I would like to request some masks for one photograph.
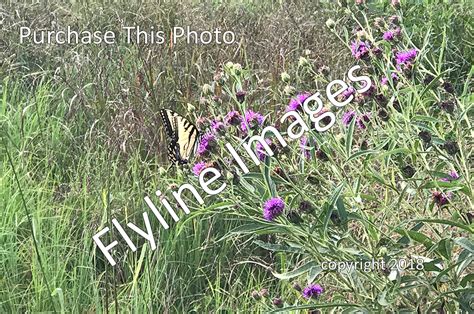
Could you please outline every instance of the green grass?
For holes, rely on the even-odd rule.
[[[403,2],[400,11],[374,1],[367,10],[324,3],[291,2],[213,2],[197,3],[190,1],[183,7],[173,4],[113,4],[98,14],[98,4],[77,4],[67,7],[52,3],[43,8],[36,5],[10,5],[5,7],[38,28],[48,26],[48,18],[55,17],[61,25],[95,28],[119,28],[120,19],[132,24],[193,25],[200,28],[216,20],[248,39],[239,47],[177,47],[172,51],[159,47],[114,46],[106,51],[94,46],[60,47],[19,46],[17,38],[17,15],[7,14],[2,31],[7,47],[2,53],[0,107],[1,149],[0,193],[3,207],[0,232],[0,313],[39,312],[266,312],[275,310],[271,299],[281,297],[286,311],[303,312],[315,308],[366,312],[431,311],[443,309],[448,312],[472,309],[472,215],[472,73],[472,7],[468,2],[433,4],[429,1]],[[158,249],[152,252],[140,237],[132,237],[139,250],[133,254],[122,240],[113,254],[118,266],[110,267],[91,239],[115,217],[124,225],[129,222],[142,226],[142,212],[148,210],[143,198],[159,189],[167,194],[186,181],[198,186],[197,180],[187,167],[168,169],[162,128],[157,113],[159,107],[173,108],[190,118],[223,116],[232,108],[251,108],[268,116],[267,125],[274,125],[283,113],[293,88],[297,91],[323,92],[328,81],[341,77],[355,63],[345,45],[355,38],[350,33],[357,23],[369,34],[379,38],[372,23],[375,16],[401,15],[404,38],[396,44],[399,49],[420,48],[413,74],[402,77],[400,86],[389,85],[382,93],[388,98],[389,122],[379,118],[380,103],[373,100],[349,107],[358,113],[373,112],[373,117],[367,131],[341,125],[339,109],[335,126],[325,135],[312,130],[306,135],[317,144],[311,146],[311,160],[304,161],[297,141],[243,177],[226,165],[223,145],[227,140],[237,147],[240,139],[236,128],[228,129],[210,159],[220,165],[228,186],[218,197],[205,196],[203,207],[190,200],[191,213],[165,230],[151,218]],[[350,275],[319,271],[318,266],[322,261],[392,258],[411,258],[418,255],[426,257],[423,271],[407,271],[392,282],[382,271],[356,272]],[[271,223],[261,219],[262,201],[277,195],[286,201],[287,209],[296,211],[302,222],[286,214]],[[362,64],[374,83],[394,68],[389,57],[391,46],[380,42],[385,57]],[[326,291],[319,299],[306,301],[292,284],[304,286],[311,282],[320,283]],[[432,201],[432,190],[454,193],[449,206],[437,207]],[[457,105],[452,115],[439,109],[439,102],[453,99]],[[442,147],[448,139],[458,142],[459,154],[452,156]],[[449,170],[456,169],[461,179],[446,184],[439,181]],[[427,129],[433,138],[431,147],[423,144],[417,134]],[[239,103],[233,95],[240,87],[248,91],[245,103]],[[212,77],[221,70],[226,80],[219,90]],[[266,287],[270,295],[257,301],[250,295]],[[302,200],[310,201],[313,212],[297,211]],[[328,16],[337,22],[332,34],[324,24]],[[242,63],[242,72],[223,65],[229,61]],[[442,82],[452,82],[455,94],[444,92]],[[412,178],[402,173],[407,164],[416,170]],[[214,86],[211,96],[201,92],[206,83]],[[316,151],[325,151],[329,161],[318,160]],[[290,82],[283,82],[279,76],[284,70],[290,74]],[[436,79],[429,85],[422,83],[428,73]],[[330,75],[321,74],[321,65],[330,66]],[[103,241],[111,241],[119,236],[114,230]],[[301,55],[308,59],[308,65],[297,65]],[[400,102],[401,110],[394,108],[394,101]],[[189,102],[196,110],[187,112]]]

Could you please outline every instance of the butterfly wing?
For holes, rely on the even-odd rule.
[[[199,134],[197,128],[189,121],[172,110],[164,109],[159,111],[164,122],[168,143],[168,158],[173,163],[186,164],[193,153]]]

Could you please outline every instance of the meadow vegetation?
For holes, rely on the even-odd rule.
[[[469,312],[473,310],[473,165],[472,4],[468,1],[338,1],[220,1],[80,3],[1,4],[0,127],[2,221],[0,227],[0,311],[6,313],[29,312],[267,312],[271,311],[400,312]],[[238,148],[242,140],[272,124],[284,133],[287,126],[277,122],[287,110],[299,110],[307,96],[324,89],[334,79],[346,79],[345,72],[357,63],[375,86],[369,92],[358,95],[356,86],[340,96],[354,99],[344,108],[335,108],[325,99],[325,111],[335,112],[336,124],[323,134],[314,130],[283,148],[271,137],[267,141],[276,154],[269,158],[257,144],[255,148],[262,163],[243,175],[230,161],[223,145],[228,141]],[[221,171],[228,188],[216,196],[206,196],[202,206],[189,196],[190,215],[179,212],[181,220],[165,230],[154,220],[157,249],[153,252],[143,239],[135,235],[136,253],[121,243],[113,253],[118,265],[111,268],[91,238],[114,218],[139,225],[147,208],[143,198],[160,190],[169,194],[185,181],[199,187],[196,175],[210,164]],[[123,25],[158,26],[167,29],[179,24],[201,30],[218,27],[235,31],[239,42],[231,46],[143,45],[46,45],[18,44],[18,28],[26,25],[34,29],[71,26],[77,29],[110,29],[118,32]],[[171,108],[196,123],[202,134],[211,134],[188,166],[171,168],[166,158],[166,141],[158,112],[160,108]],[[322,261],[416,260],[412,269],[335,272],[321,269]],[[116,231],[111,231],[109,241],[120,238]]]

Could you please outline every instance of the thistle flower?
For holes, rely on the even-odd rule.
[[[210,124],[211,128],[214,133],[221,133],[225,131],[225,124],[218,120],[212,120]]]
[[[352,119],[356,117],[356,112],[354,110],[350,110],[346,112],[343,115],[342,119],[342,123],[346,126],[347,126],[351,123]]]
[[[400,0],[391,0],[391,5],[396,8],[400,7]]]
[[[377,28],[383,27],[381,26],[385,23],[384,22],[383,18],[379,17],[376,17],[374,20],[374,26]]]
[[[254,298],[256,300],[260,300],[261,298],[261,297],[258,291],[254,290],[253,292],[252,290],[251,297]]]
[[[311,94],[307,92],[302,92],[304,93],[300,93],[295,97],[291,99],[286,109],[287,112],[292,111],[302,111],[302,106],[305,100],[311,96]]]
[[[202,171],[207,168],[207,164],[203,161],[200,161],[194,165],[192,169],[193,173],[197,176],[199,176]]]
[[[269,292],[267,288],[262,288],[259,293],[260,296],[263,297],[267,297],[269,294]]]
[[[454,113],[455,105],[454,101],[450,100],[448,100],[440,103],[440,108],[444,111],[450,114]]]
[[[330,73],[330,68],[326,65],[322,65],[318,70],[319,73],[326,76]]]
[[[282,199],[278,197],[273,197],[275,198],[268,199],[263,205],[263,218],[269,221],[272,221],[278,216],[282,214],[285,207],[285,203]]]
[[[448,172],[448,177],[447,177],[440,179],[440,181],[445,182],[450,182],[456,180],[460,178],[459,174],[454,170],[450,170],[452,171]]]
[[[237,111],[231,110],[233,111],[228,112],[225,117],[224,120],[225,124],[232,125],[237,125],[241,124],[242,120],[242,118],[239,112]]]
[[[406,166],[402,168],[402,172],[405,177],[409,178],[413,177],[413,176],[415,173],[416,172],[414,168],[410,165],[406,165]]]
[[[295,290],[301,292],[302,290],[301,286],[296,282],[294,282],[292,286]]]
[[[416,58],[417,54],[418,53],[416,49],[410,49],[410,50],[398,52],[396,54],[396,64],[398,65],[402,65],[407,64],[407,63],[412,61]]]
[[[392,72],[391,75],[392,80],[395,85],[396,83],[399,79],[398,75],[397,74]],[[381,81],[381,85],[387,85],[388,83],[388,78],[384,76],[385,77],[382,77]]]
[[[248,131],[247,128],[247,124],[250,129],[254,129],[259,126],[263,124],[264,117],[259,113],[251,110],[247,110],[245,113],[244,118],[246,120],[241,122],[241,130],[246,133]]]
[[[202,130],[206,129],[209,125],[209,123],[208,119],[204,117],[201,117],[196,120],[196,128],[197,126],[198,130]]]
[[[267,156],[267,154],[265,149],[263,145],[259,142],[258,142],[256,146],[256,154],[258,158],[260,161],[264,161],[265,160],[265,156]],[[275,147],[276,148],[272,141],[269,139],[265,139],[265,141],[270,147],[274,152]]]
[[[302,136],[300,140],[300,148],[302,151],[304,158],[309,159],[310,159],[311,155],[310,154],[310,150],[308,147],[309,142],[306,136]]]
[[[389,114],[385,109],[381,108],[378,112],[378,115],[381,120],[385,122],[386,122],[390,119],[390,115]]]
[[[325,152],[323,150],[319,149],[315,152],[316,156],[319,160],[324,161],[328,161],[329,159],[329,158]]]
[[[418,135],[423,142],[427,143],[431,142],[431,134],[427,131],[420,131],[418,134]]]
[[[453,141],[446,141],[443,146],[443,147],[447,152],[448,154],[453,156],[459,153],[459,148],[457,143]]]
[[[308,213],[312,211],[313,209],[313,208],[310,202],[304,200],[300,202],[298,209],[302,212],[308,212]]]
[[[345,99],[347,99],[351,96],[355,94],[355,90],[354,87],[350,86],[348,88],[344,90],[341,94],[345,101]]]
[[[448,193],[446,194],[442,192],[438,191],[433,191],[432,194],[432,198],[435,204],[439,207],[440,207],[449,203],[449,201],[452,195],[452,193]]]
[[[242,90],[241,90],[237,92],[236,93],[236,97],[239,103],[243,103],[245,100],[246,92]]]
[[[279,297],[275,297],[277,298],[274,298],[272,302],[274,306],[278,307],[279,308],[283,307],[283,302],[281,298]]]
[[[398,100],[394,100],[392,104],[393,107],[396,111],[401,112],[402,112],[402,109],[399,101]]]
[[[353,41],[351,44],[351,51],[353,56],[357,59],[364,59],[369,56],[369,51],[370,47],[369,43],[362,41]]]
[[[393,31],[389,30],[385,32],[384,31],[383,38],[384,40],[389,41],[393,41],[395,37],[395,35]]]
[[[453,85],[452,84],[448,82],[444,82],[442,85],[442,86],[445,90],[448,93],[453,94],[455,90],[454,89]]]
[[[357,117],[356,123],[359,128],[362,129],[366,129],[366,123],[368,123],[370,121],[371,113],[366,113]]]
[[[391,16],[390,16],[388,20],[390,22],[388,23],[397,24],[399,23],[399,16],[395,15]]]
[[[434,77],[432,75],[428,74],[426,74],[423,80],[423,84],[426,85],[430,84],[433,81]]]
[[[302,293],[303,297],[307,299],[316,298],[323,293],[323,288],[318,284],[312,284],[304,288]]]
[[[197,150],[198,155],[205,155],[215,146],[216,142],[215,136],[214,135],[210,133],[206,133],[202,137]]]

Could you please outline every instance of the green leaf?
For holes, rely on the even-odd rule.
[[[442,240],[438,242],[438,251],[440,254],[441,255],[448,260],[452,259],[451,258],[451,250],[452,248],[450,239],[442,239]]]
[[[327,234],[327,229],[332,212],[333,209],[335,204],[341,193],[343,188],[343,183],[340,183],[335,189],[331,197],[328,206],[327,204],[326,214],[323,221],[323,231],[326,236]]]
[[[343,197],[338,197],[336,201],[336,208],[338,209],[338,213],[341,220],[341,222],[346,228],[347,226],[347,212],[343,201]]]
[[[308,284],[312,284],[315,280],[318,275],[323,271],[321,267],[319,266],[315,266],[311,268],[308,273],[307,280]]]
[[[239,183],[247,190],[251,193],[254,193],[255,192],[255,188],[246,181],[248,180],[245,180],[243,176],[240,179]]]
[[[453,221],[442,219],[414,219],[413,221],[425,222],[432,223],[437,223],[444,224],[457,227],[465,230],[471,233],[474,233],[474,229],[469,226]]]
[[[312,267],[316,267],[317,266],[316,262],[312,261],[310,261],[302,266],[291,271],[284,273],[280,273],[272,272],[275,277],[282,280],[285,280],[293,278],[303,274],[309,271]]]
[[[267,155],[265,158],[264,167],[264,177],[267,188],[271,197],[275,197],[277,196],[276,187],[270,175],[270,169],[271,157],[270,159]]]
[[[433,243],[431,239],[427,236],[420,232],[398,228],[394,231],[402,235],[407,236],[411,239],[417,242],[422,244],[428,249],[432,247]]]
[[[364,151],[359,151],[350,156],[345,162],[346,163],[361,156],[372,154],[374,154],[378,152],[379,151],[373,150],[362,150]]]
[[[454,239],[454,242],[470,252],[472,253],[470,254],[474,254],[474,243],[470,240],[466,238],[462,237]]]
[[[463,277],[460,283],[460,284],[462,287],[466,287],[467,283],[470,282],[474,282],[474,273],[470,273],[472,274],[469,274]]]
[[[346,138],[345,143],[345,147],[346,155],[348,158],[351,154],[353,137],[355,123],[357,119],[353,118],[347,130]]]

